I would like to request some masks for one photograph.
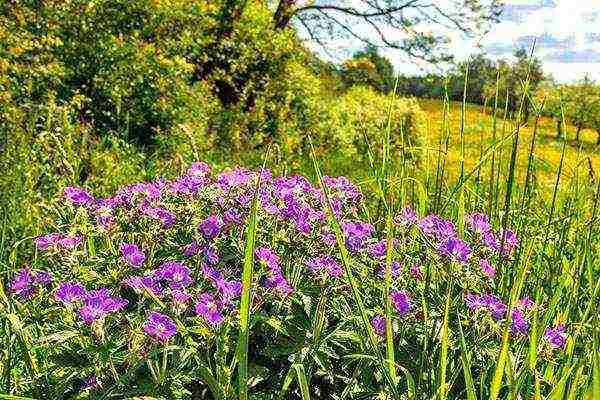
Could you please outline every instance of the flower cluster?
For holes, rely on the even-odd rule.
[[[41,271],[34,273],[29,268],[23,268],[16,274],[10,284],[9,290],[22,300],[26,300],[36,294],[41,287],[47,286],[52,283],[52,277],[47,271]]]
[[[390,262],[391,278],[389,290],[392,326],[428,323],[418,316],[426,282],[438,279],[464,279],[467,283],[459,289],[464,294],[467,309],[475,316],[489,315],[494,323],[507,320],[508,306],[492,292],[497,266],[509,259],[520,244],[517,236],[509,229],[494,230],[488,216],[478,213],[465,215],[465,233],[451,221],[435,214],[421,216],[407,205],[393,218],[392,232],[378,230],[379,222],[363,219],[360,213],[362,196],[357,187],[344,177],[323,177],[326,193],[301,176],[273,176],[269,170],[254,171],[238,168],[215,173],[207,163],[193,163],[185,174],[173,180],[164,179],[122,187],[109,197],[96,198],[82,188],[65,188],[63,197],[78,213],[78,222],[67,228],[69,232],[85,232],[86,236],[53,232],[35,238],[35,244],[44,254],[54,275],[63,277],[49,298],[77,318],[71,318],[81,327],[93,326],[96,331],[106,325],[134,327],[136,332],[144,332],[149,344],[162,345],[189,332],[220,335],[237,322],[245,244],[245,223],[249,218],[254,198],[258,204],[254,278],[251,283],[253,312],[262,313],[291,311],[296,304],[315,305],[314,293],[332,293],[345,304],[349,291],[346,273],[353,272],[363,289],[373,332],[385,336],[386,318],[382,313],[386,262]],[[14,276],[9,288],[21,302],[29,302],[45,286],[51,291],[52,279],[49,274],[24,268]],[[523,337],[529,330],[529,311],[537,305],[525,297],[511,311],[510,330],[513,338]],[[566,338],[564,325],[546,330],[545,339],[553,348],[563,348]],[[338,245],[347,247],[350,263],[343,264]],[[341,230],[335,231],[329,222],[332,217],[338,219]],[[349,316],[338,311],[332,318],[345,319]],[[79,221],[86,212],[87,220]],[[39,295],[39,302],[48,300]]]

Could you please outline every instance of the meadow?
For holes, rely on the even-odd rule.
[[[468,103],[468,72],[458,90],[464,101],[451,100],[448,88],[436,99],[416,98],[397,92],[400,77],[379,87],[362,78],[363,67],[371,80],[375,66],[360,58],[337,71],[308,52],[291,29],[272,30],[272,9],[250,1],[240,13],[227,14],[229,2],[120,2],[100,1],[82,8],[78,2],[18,3],[2,10],[0,58],[0,148],[0,399],[232,399],[557,400],[600,399],[600,290],[599,159],[595,118],[576,114],[572,98],[558,96],[562,137],[557,137],[557,107],[547,112],[530,86],[533,61],[518,80],[514,109],[488,95],[483,104]]]

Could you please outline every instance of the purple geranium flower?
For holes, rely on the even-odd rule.
[[[457,238],[456,228],[452,222],[444,219],[435,214],[431,214],[423,218],[419,221],[418,225],[422,232],[426,235],[434,238],[439,241],[445,241],[451,238]]]
[[[83,238],[81,235],[74,235],[72,236],[66,236],[62,237],[59,241],[59,245],[64,248],[71,249],[76,247],[82,242]]]
[[[211,215],[198,225],[198,229],[203,235],[206,239],[211,240],[217,237],[221,231],[222,226],[222,222],[218,216],[214,215]]]
[[[371,224],[359,222],[344,222],[342,225],[343,230],[346,237],[346,246],[350,252],[355,253],[362,249],[365,240],[371,236],[374,231],[374,228]]]
[[[83,300],[87,292],[83,285],[79,283],[75,282],[62,282],[59,286],[55,294],[55,298],[62,302],[66,305],[70,305],[72,302],[77,301]]]
[[[459,239],[454,238],[450,238],[440,244],[438,248],[438,252],[442,255],[455,260],[462,263],[467,263],[471,254],[471,249],[467,243]]]
[[[140,267],[143,263],[145,259],[144,253],[139,249],[137,245],[133,244],[123,243],[120,246],[120,250],[122,254],[122,258],[133,267]]]
[[[279,257],[274,251],[267,247],[258,247],[255,251],[255,256],[259,262],[263,262],[270,268],[275,268],[279,266]]]
[[[94,198],[88,192],[83,189],[76,187],[65,187],[63,193],[65,198],[69,200],[73,205],[90,205],[94,203]]]
[[[330,255],[322,255],[317,257],[312,258],[306,261],[306,265],[310,268],[312,272],[316,273],[324,271],[329,275],[333,277],[340,277],[343,273],[342,269],[338,262]]]
[[[493,295],[483,294],[484,295],[470,294],[466,294],[466,303],[468,308],[474,311],[481,309],[487,310],[497,321],[503,318],[506,312],[508,307],[497,297]]]
[[[479,264],[480,268],[484,275],[491,278],[495,276],[496,274],[496,269],[490,264],[488,260],[484,259],[480,259]]]
[[[402,268],[402,266],[399,262],[394,260],[395,261],[392,261],[390,266],[391,268],[391,275],[394,279],[400,276]],[[384,278],[385,274],[386,266],[383,262],[379,270],[379,275]]]
[[[417,223],[418,217],[414,209],[409,206],[405,206],[400,212],[399,214],[394,217],[394,223],[399,226],[402,226]]]
[[[219,256],[217,253],[217,249],[209,245],[206,245],[203,250],[204,252],[205,258],[208,263],[212,265],[216,265],[219,261]]]
[[[168,281],[171,289],[181,289],[188,286],[193,283],[193,281],[190,275],[191,271],[188,267],[181,263],[176,261],[168,261],[163,263],[159,269],[155,271],[155,277],[159,279]]]
[[[391,294],[392,304],[401,317],[407,314],[411,310],[412,306],[410,297],[407,292],[403,291],[393,291]]]
[[[531,309],[535,307],[535,303],[531,298],[527,296],[521,299],[520,299],[517,306],[523,309],[523,310],[527,310]]]
[[[488,216],[482,213],[474,213],[465,215],[465,221],[471,230],[481,235],[491,231],[491,225]]]
[[[142,292],[146,291],[157,296],[161,296],[163,291],[162,287],[156,278],[152,275],[146,275],[141,277],[139,276],[132,276],[123,280],[123,284],[133,289],[137,292]]]
[[[548,342],[551,347],[556,348],[562,348],[565,346],[567,337],[565,327],[562,323],[555,326],[547,328],[544,334],[544,338],[546,342]]]
[[[205,321],[211,325],[216,326],[223,322],[224,318],[222,314],[222,302],[213,295],[208,293],[201,294],[198,302],[195,308],[196,314],[203,317]]]
[[[45,271],[40,271],[34,274],[34,283],[40,285],[49,285],[51,284],[53,280],[51,274]]]
[[[376,257],[382,257],[386,256],[387,250],[387,240],[383,239],[379,241],[368,246],[368,252],[371,256]]]
[[[111,296],[109,290],[105,288],[91,291],[84,295],[84,306],[79,309],[78,315],[88,325],[103,318],[107,315],[120,310],[128,304],[127,300],[120,298]]]
[[[38,289],[34,284],[34,276],[28,268],[23,268],[17,272],[10,284],[10,290],[16,295],[23,300],[27,300],[36,293]]]
[[[410,272],[413,277],[419,281],[423,279],[423,274],[420,269],[418,265],[414,264],[413,264],[410,269]]]
[[[197,161],[193,163],[192,163],[188,169],[187,171],[187,175],[192,176],[207,176],[209,173],[210,175],[211,167],[208,163],[201,161]]]
[[[523,336],[527,334],[529,330],[529,324],[525,318],[523,312],[519,309],[512,309],[512,322],[510,327],[510,331],[513,336]]]
[[[376,333],[377,334],[381,336],[385,336],[386,326],[386,318],[383,316],[379,314],[374,316],[371,320],[371,324],[373,328]]]
[[[148,315],[148,319],[143,328],[146,333],[153,338],[158,341],[162,343],[166,343],[170,337],[174,336],[177,332],[177,328],[175,324],[171,318],[161,313],[153,311]]]
[[[194,240],[183,248],[183,255],[186,257],[191,257],[195,255],[197,255],[201,248],[199,243],[195,240]]]
[[[176,218],[175,215],[166,209],[161,207],[149,208],[151,207],[142,207],[142,211],[151,218],[156,219],[162,222],[163,228],[167,228],[171,227],[174,223]]]
[[[511,229],[506,229],[501,231],[500,235],[502,248],[501,250],[502,254],[506,256],[510,256],[514,250],[519,246],[519,240],[517,236]]]
[[[50,233],[50,234],[39,236],[34,239],[36,244],[36,247],[41,250],[45,250],[51,246],[56,246],[58,245],[61,238],[61,235],[58,233]]]

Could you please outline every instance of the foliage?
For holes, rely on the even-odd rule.
[[[357,52],[349,59],[344,62],[340,71],[343,82],[348,87],[355,85],[368,85],[381,92],[386,93],[390,93],[394,88],[395,79],[393,66],[389,60],[378,53],[377,48],[369,45],[365,50]]]

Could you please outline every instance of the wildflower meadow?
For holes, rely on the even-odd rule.
[[[600,400],[600,156],[600,85],[588,76],[573,82],[558,81],[546,71],[537,39],[505,60],[483,53],[455,61],[449,39],[433,34],[443,28],[458,34],[485,34],[512,10],[496,1],[470,0],[439,2],[389,0],[327,1],[147,0],[0,0],[0,400],[173,400]],[[412,76],[386,57],[386,48],[444,70]],[[341,62],[328,60],[327,42],[343,43],[346,38],[359,48]]]

